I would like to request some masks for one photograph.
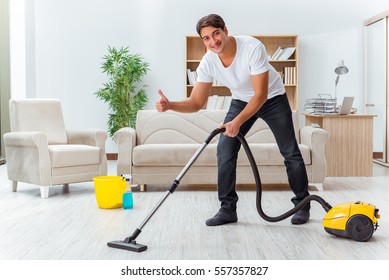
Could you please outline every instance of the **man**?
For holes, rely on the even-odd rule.
[[[156,107],[159,112],[170,110],[181,112],[194,112],[199,110],[204,106],[211,91],[213,81],[216,80],[230,89],[233,99],[223,124],[219,128],[225,128],[224,134],[220,135],[217,149],[218,169],[218,196],[221,203],[221,208],[215,216],[206,221],[206,225],[213,226],[237,222],[238,218],[236,212],[238,196],[235,190],[236,176],[237,155],[240,148],[240,141],[234,137],[240,132],[245,135],[257,119],[261,118],[268,124],[274,135],[280,151],[284,158],[290,186],[295,195],[291,201],[296,205],[309,194],[306,169],[295,137],[292,119],[292,114],[283,83],[278,73],[269,63],[264,45],[255,38],[248,36],[228,36],[228,30],[222,18],[214,13],[200,19],[197,24],[196,29],[208,50],[202,59],[197,70],[198,79],[189,98],[178,102],[170,102],[166,96],[159,90],[160,99],[156,103]],[[295,224],[303,224],[309,220],[309,204],[293,216],[291,222]]]

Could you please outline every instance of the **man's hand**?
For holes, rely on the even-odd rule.
[[[164,95],[160,89],[157,91],[161,98],[157,101],[156,100],[155,106],[158,112],[164,112],[170,109],[170,103],[166,96],[164,96]]]
[[[229,137],[236,137],[238,135],[240,128],[240,126],[236,120],[234,119],[235,120],[226,123],[218,127],[219,128],[225,128],[226,130],[223,134]]]

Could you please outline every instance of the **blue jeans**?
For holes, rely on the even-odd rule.
[[[240,127],[240,133],[245,136],[254,123],[260,117],[267,123],[274,135],[278,146],[281,153],[284,158],[289,184],[295,195],[291,201],[296,205],[309,194],[308,189],[308,180],[305,165],[295,137],[292,116],[292,112],[286,94],[284,94],[267,100],[260,110]],[[218,172],[218,196],[221,203],[221,208],[227,212],[236,211],[236,207],[238,200],[238,196],[235,189],[236,179],[237,156],[241,146],[240,141],[236,138],[232,138],[220,133],[220,137],[217,148]],[[224,121],[226,123],[234,119],[245,107],[248,103],[238,100],[232,100],[231,105]],[[309,204],[305,208],[307,209],[311,208]]]

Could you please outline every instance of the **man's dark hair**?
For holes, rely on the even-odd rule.
[[[196,30],[199,35],[201,36],[200,32],[202,28],[210,26],[217,28],[221,28],[223,31],[225,27],[225,23],[223,19],[219,15],[215,14],[209,14],[209,15],[202,17],[198,22],[196,26]]]

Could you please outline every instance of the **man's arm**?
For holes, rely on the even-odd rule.
[[[234,137],[239,133],[240,126],[254,115],[262,106],[266,101],[268,97],[268,81],[269,75],[268,71],[257,75],[251,75],[251,80],[253,87],[254,91],[254,95],[252,99],[248,103],[243,111],[231,121],[219,127],[227,128],[224,134],[227,136]]]
[[[212,87],[212,83],[197,82],[194,86],[191,93],[190,97],[186,99],[181,101],[173,102],[169,101],[167,97],[163,94],[161,90],[158,90],[158,92],[161,97],[155,104],[156,107],[159,112],[164,112],[168,110],[173,110],[178,112],[182,112],[186,113],[195,112],[201,109],[206,103]]]

